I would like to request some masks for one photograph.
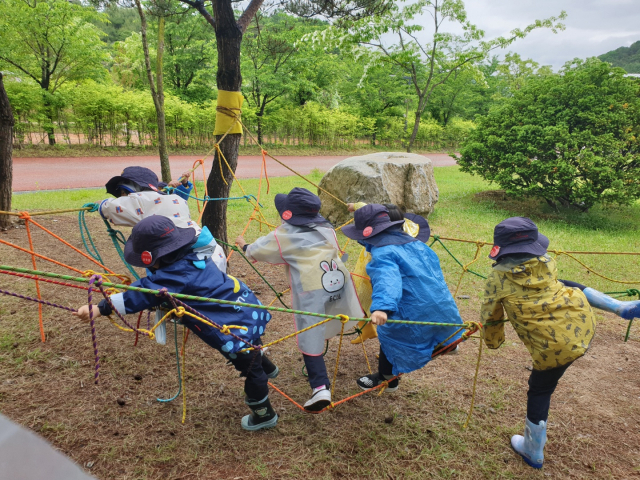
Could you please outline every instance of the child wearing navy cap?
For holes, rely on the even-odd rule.
[[[512,436],[511,447],[533,468],[542,468],[544,460],[544,449],[550,400],[560,379],[571,364],[586,353],[595,332],[595,317],[590,307],[602,308],[613,302],[627,305],[617,305],[617,312],[613,307],[609,310],[629,319],[640,314],[640,302],[620,302],[597,291],[576,283],[558,279],[556,261],[547,254],[549,239],[540,233],[534,222],[524,217],[514,217],[504,220],[494,228],[494,245],[488,257],[495,262],[486,285],[481,313],[484,341],[489,348],[498,348],[505,340],[503,318],[505,314],[532,356],[533,368],[530,376],[524,434]]]
[[[372,283],[371,321],[378,326],[378,335],[380,343],[379,366],[377,374],[362,376],[356,383],[363,389],[372,388],[402,373],[408,373],[422,367],[431,360],[434,349],[444,342],[453,342],[462,336],[456,327],[446,326],[422,326],[409,324],[387,323],[387,319],[422,321],[453,324],[463,324],[456,304],[445,282],[437,255],[425,243],[403,231],[404,219],[392,221],[387,207],[379,204],[370,204],[357,209],[354,214],[354,224],[343,227],[342,232],[348,237],[360,242],[372,256],[365,269]],[[385,391],[397,391],[399,378],[389,382]]]
[[[244,249],[249,259],[273,264],[284,265],[286,274],[290,280],[292,304],[293,309],[333,315],[343,314],[352,317],[361,317],[363,313],[350,275],[341,258],[341,253],[333,227],[319,213],[321,202],[318,196],[303,188],[293,188],[289,194],[278,194],[275,198],[275,204],[283,223],[273,231],[249,245],[241,235],[236,240],[237,245]],[[325,363],[322,356],[326,340],[340,334],[342,324],[336,319],[297,335],[298,346],[303,356],[313,396],[303,405],[307,411],[320,411],[331,403],[330,385]],[[296,330],[301,330],[321,321],[318,317],[294,314]],[[345,330],[354,326],[355,322],[347,322]]]
[[[168,218],[156,215],[142,220],[133,228],[132,233],[125,246],[125,258],[131,265],[147,268],[152,274],[133,283],[132,286],[158,290],[166,288],[169,292],[253,304],[261,304],[253,292],[243,283],[231,276],[223,273],[211,262],[207,262],[202,270],[194,265],[197,255],[191,247],[197,240],[194,228],[179,228]],[[213,327],[187,316],[181,317],[181,323],[213,348],[219,351],[245,378],[245,401],[252,413],[242,418],[241,427],[251,431],[274,427],[279,418],[271,406],[268,396],[268,378],[275,378],[280,371],[261,351],[239,352],[250,344],[255,345],[261,344],[261,336],[272,316],[266,310],[234,305],[194,301],[186,301],[187,304],[219,325],[232,325],[244,328],[231,330],[235,336],[228,335]],[[110,297],[111,302],[117,311],[123,315],[158,306],[165,300],[157,296],[128,290]],[[113,313],[110,304],[104,300],[96,306],[92,306],[94,318]],[[75,315],[86,321],[89,319],[89,305],[80,308]]]
[[[201,229],[196,222],[191,219],[187,199],[192,186],[190,182],[183,188],[182,184],[175,189],[173,194],[167,194],[162,191],[162,185],[153,171],[145,167],[133,166],[124,169],[121,175],[113,177],[105,184],[107,192],[116,198],[106,199],[100,202],[98,211],[103,218],[115,225],[133,227],[142,219],[155,215],[159,215],[169,218],[180,228],[190,228],[194,229],[198,238],[192,247],[199,257],[195,260],[197,268],[204,268],[206,260],[211,259],[222,272],[226,272],[227,264],[223,249],[217,243],[207,227]],[[175,181],[169,185],[175,185],[179,181]]]

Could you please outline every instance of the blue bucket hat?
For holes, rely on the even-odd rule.
[[[124,251],[125,260],[130,264],[137,267],[146,268],[151,266],[162,257],[194,242],[196,231],[192,228],[181,228],[176,226],[171,219],[157,215],[153,215],[142,220],[133,227],[131,235],[127,241]]]
[[[528,218],[524,217],[511,217],[498,224],[494,230],[494,245],[489,255],[489,259],[496,260],[503,255],[513,254],[526,253],[538,256],[546,254],[549,243],[549,239],[545,236],[539,233],[536,224]]]
[[[384,205],[376,204],[369,204],[360,208],[354,212],[354,224],[342,227],[342,233],[349,238],[356,240],[366,240],[395,225],[404,224],[404,219],[391,222],[388,209]]]
[[[151,170],[147,168],[138,166],[126,167],[119,176],[112,177],[105,185],[107,193],[119,197],[118,190],[123,189],[131,193],[138,191],[159,191],[159,183],[157,175]]]
[[[303,188],[295,187],[287,194],[277,194],[275,197],[275,206],[283,220],[292,225],[300,226],[312,223],[321,223],[328,221],[319,214],[321,206],[321,201],[319,197],[308,190]]]

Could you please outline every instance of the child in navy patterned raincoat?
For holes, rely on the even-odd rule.
[[[134,282],[132,286],[158,290],[165,288],[170,292],[252,304],[261,304],[248,286],[233,277],[223,273],[211,262],[206,262],[204,269],[196,266],[199,256],[191,249],[197,237],[194,228],[179,228],[168,218],[157,215],[143,219],[133,228],[132,233],[125,246],[125,259],[134,266],[147,268],[151,275]],[[244,328],[230,330],[235,336],[223,334],[220,330],[185,315],[181,318],[181,322],[208,345],[222,353],[246,379],[245,384],[246,403],[253,413],[242,418],[242,427],[247,430],[257,430],[277,425],[278,416],[271,406],[268,396],[268,379],[277,377],[278,369],[259,351],[239,352],[250,344],[255,345],[261,344],[261,337],[271,316],[266,310],[242,306],[196,301],[184,302],[218,325],[232,325]],[[120,314],[128,314],[159,306],[165,299],[154,295],[128,290],[110,297],[111,303]],[[93,316],[111,315],[112,307],[104,300],[98,305],[93,307]],[[82,306],[75,315],[84,320],[89,320],[89,306]]]

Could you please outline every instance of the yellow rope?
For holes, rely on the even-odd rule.
[[[470,409],[466,420],[463,426],[466,429],[470,420],[473,411],[475,400],[477,381],[481,359],[482,354],[483,342],[482,337],[479,342],[479,349],[474,378],[472,391],[472,395]],[[478,326],[479,331],[483,332],[481,323],[471,321],[470,324],[474,324]],[[470,330],[461,336],[465,339],[470,337],[470,333],[469,335]]]
[[[334,318],[328,318],[301,330],[293,333],[262,346],[262,348],[268,347],[276,344],[298,335],[321,325],[330,321],[334,320]],[[251,351],[255,349],[253,347],[249,347],[239,351],[238,353],[243,353],[247,351]]]
[[[345,325],[349,320],[349,316],[341,314],[337,316],[340,317],[341,329],[337,354],[336,363],[334,371],[333,379],[331,387],[331,397],[333,398],[339,364],[342,344],[344,333],[344,329]]]
[[[473,260],[463,266],[463,270],[461,274],[453,296],[454,298],[456,297],[462,282],[464,275],[468,272],[468,268],[480,258],[479,255],[485,243],[479,241],[476,243],[477,247]]]
[[[183,326],[182,358],[182,377],[181,375],[182,387],[183,410],[182,419],[182,424],[184,424],[186,419],[186,357],[186,341],[187,343],[186,327]]]
[[[615,283],[626,284],[640,284],[640,281],[624,281],[616,280],[601,274],[595,271],[579,260],[572,255],[568,252],[566,252],[559,250],[548,250],[556,254],[556,256],[565,255],[569,257],[574,260],[585,268],[590,272],[602,278],[610,281]],[[610,253],[615,254],[614,251]]]

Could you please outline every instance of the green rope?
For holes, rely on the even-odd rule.
[[[218,239],[216,239],[217,242],[223,244],[240,254],[247,263],[260,277],[265,283],[274,293],[280,302],[285,308],[289,308],[283,301],[281,298],[283,294],[275,289],[268,281],[258,270],[253,264],[244,254],[243,250],[236,246],[223,241]]]
[[[455,261],[458,265],[464,269],[464,266],[446,246],[440,239],[438,235],[434,235],[433,237],[434,239],[430,246],[431,248],[437,241],[445,250]],[[469,269],[466,270],[466,271],[486,280],[488,278],[487,277]]]
[[[86,251],[92,258],[102,264],[104,264],[104,262],[98,251],[96,246],[93,240],[86,221],[85,212],[96,212],[98,208],[98,203],[86,203],[82,208],[90,207],[90,210],[80,210],[78,213],[78,222],[82,241]],[[89,241],[90,247],[87,243],[87,239]]]
[[[341,319],[340,315],[331,315],[285,308],[239,302],[182,294],[167,292],[166,294],[172,297],[185,301],[190,301],[247,307],[257,309],[311,316],[326,319]],[[27,269],[5,265],[0,265],[0,270],[4,270],[67,280],[83,283],[89,283],[90,279],[86,278]],[[123,290],[128,290],[148,294],[158,295],[166,293],[158,290],[143,288],[103,281],[102,285],[106,287],[111,287]],[[410,324],[428,326],[449,326],[458,327],[469,324],[416,321],[388,319],[386,323]],[[349,317],[350,321],[358,321],[369,322],[372,320],[368,318]]]
[[[172,398],[166,399],[157,398],[158,402],[166,403],[174,400],[181,394],[182,390],[182,383],[181,370],[179,356],[179,351],[177,339],[178,334],[177,329],[177,322],[174,322],[174,339],[176,355],[177,370],[179,390]]]
[[[139,276],[130,264],[125,260],[121,245],[125,245],[126,241],[123,233],[117,230],[113,229],[107,220],[104,217],[103,220],[107,228],[107,232],[111,239],[114,246],[122,261],[129,271],[137,281],[141,278]]]

